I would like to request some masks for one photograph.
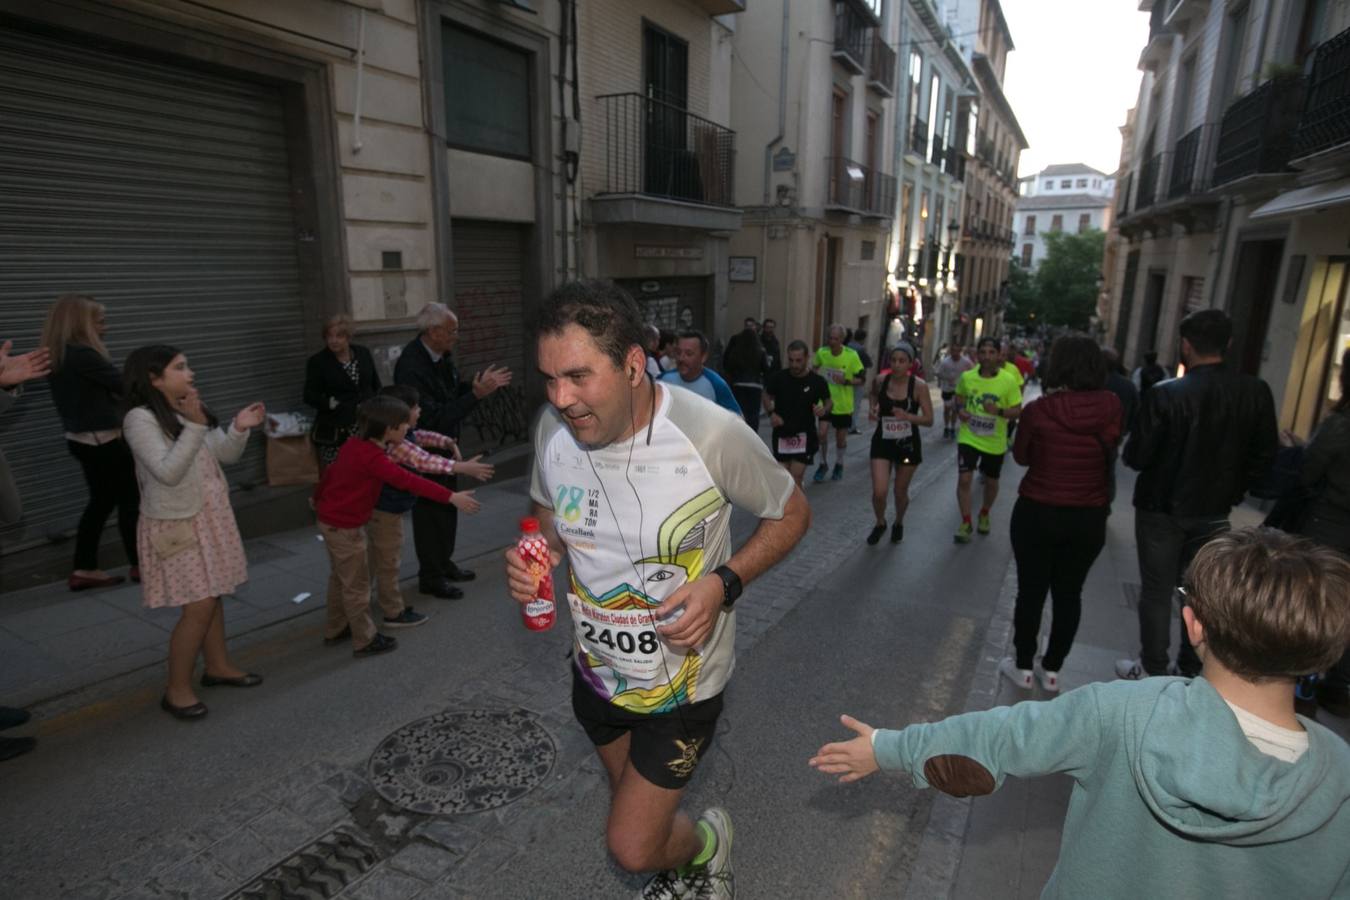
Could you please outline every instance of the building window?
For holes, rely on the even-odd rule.
[[[864,261],[870,261],[875,259],[876,242],[869,240],[861,240],[860,258]]]
[[[469,30],[446,23],[442,30],[442,45],[447,144],[458,148],[489,154],[529,159],[531,155],[530,97],[530,54],[489,39]]]
[[[1051,232],[1058,232],[1062,231],[1063,223],[1063,216],[1057,214],[1052,217]]]
[[[1023,232],[1024,236],[1034,236],[1036,233],[1036,216],[1032,215],[1028,215],[1025,220],[1024,228]]]
[[[1028,270],[1032,265],[1033,255],[1033,244],[1029,243],[1025,243],[1022,247],[1021,252],[1021,267]]]
[[[1087,231],[1091,228],[1091,215],[1085,212],[1084,214],[1080,214],[1078,222],[1078,233],[1083,233]]]
[[[1083,189],[1088,187],[1088,179],[1083,178],[1081,179],[1077,179],[1076,186],[1078,188]]]
[[[1060,188],[1067,190],[1072,188],[1072,179],[1064,179],[1060,181]]]
[[[1054,189],[1054,180],[1046,179],[1043,186],[1045,190],[1049,191]]]

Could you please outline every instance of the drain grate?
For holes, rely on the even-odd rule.
[[[380,862],[379,853],[361,838],[342,828],[325,835],[302,849],[231,896],[230,900],[329,900]]]
[[[410,723],[387,737],[375,750],[369,763],[370,781],[380,797],[397,807],[422,814],[472,813],[493,809],[517,801],[545,779],[557,758],[555,741],[533,713],[519,709],[507,710],[477,710],[442,713]]]

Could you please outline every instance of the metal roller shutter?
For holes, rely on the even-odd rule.
[[[507,366],[515,373],[512,384],[480,404],[471,418],[464,436],[479,447],[497,447],[526,439],[528,419],[524,409],[524,383],[526,375],[526,329],[524,317],[524,294],[525,250],[529,227],[514,224],[458,219],[451,224],[455,299],[454,308],[460,323],[460,341],[454,355],[463,377],[467,378],[488,365]]]
[[[72,291],[92,294],[108,308],[108,346],[118,366],[136,346],[164,342],[184,349],[208,405],[223,418],[258,398],[274,409],[300,408],[305,352],[283,97],[278,87],[19,30],[0,29],[0,335],[26,350],[36,345],[47,306],[59,294]],[[45,384],[34,384],[0,425],[0,443],[14,469],[25,503],[25,521],[0,533],[0,548],[7,552],[72,529],[87,499],[82,477],[69,455]],[[243,462],[226,470],[232,484],[262,482],[263,441],[255,436]]]

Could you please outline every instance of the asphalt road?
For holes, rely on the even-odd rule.
[[[641,883],[610,864],[602,842],[607,796],[598,764],[567,709],[566,620],[545,636],[526,632],[505,593],[499,565],[488,557],[476,562],[481,575],[464,601],[416,600],[434,619],[425,627],[400,633],[400,651],[368,661],[320,645],[319,615],[274,627],[237,648],[241,662],[268,676],[259,690],[208,692],[211,716],[186,726],[158,711],[158,673],[41,724],[39,751],[0,767],[0,855],[5,861],[0,897],[226,897],[332,828],[356,826],[371,840],[373,866],[342,897],[629,897]],[[1007,523],[1020,470],[1009,461],[991,536],[955,546],[955,448],[926,435],[926,463],[919,469],[903,545],[864,546],[870,522],[864,441],[855,437],[844,482],[807,486],[815,521],[804,545],[741,601],[738,659],[716,745],[689,792],[688,809],[718,804],[730,809],[736,826],[735,863],[739,897],[871,897],[900,894],[926,823],[931,795],[884,776],[843,787],[809,769],[806,760],[822,742],[842,737],[841,711],[880,726],[934,719],[961,710],[986,625],[1011,559]],[[361,780],[375,746],[404,724],[449,709],[510,707],[532,710],[557,746],[557,758],[544,783],[520,801],[487,813],[437,817],[405,816],[373,799]],[[742,537],[754,523],[738,516],[734,530]]]

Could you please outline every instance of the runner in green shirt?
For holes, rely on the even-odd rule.
[[[1022,401],[1017,379],[1002,369],[999,342],[992,338],[982,338],[977,345],[979,368],[964,372],[958,380],[955,399],[961,424],[958,439],[958,504],[962,520],[953,538],[959,543],[969,543],[972,536],[971,507],[971,486],[974,472],[977,468],[985,477],[983,503],[979,513],[978,530],[982,535],[990,532],[989,512],[997,496],[1002,464],[1008,445],[1008,423],[1020,414]]]
[[[844,345],[846,330],[842,324],[832,324],[829,329],[827,345],[819,348],[812,361],[812,369],[822,375],[829,384],[832,404],[830,414],[820,418],[819,441],[821,461],[814,474],[813,481],[821,484],[829,472],[828,457],[828,432],[831,427],[835,428],[837,454],[831,480],[838,481],[843,478],[843,459],[849,431],[852,427],[854,410],[854,386],[865,383],[865,369],[857,353]]]

